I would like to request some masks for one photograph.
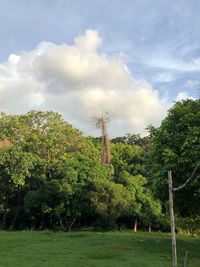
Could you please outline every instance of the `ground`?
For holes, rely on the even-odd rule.
[[[48,231],[39,232],[29,231],[10,232],[2,231],[0,234],[0,267],[152,267],[168,267],[172,266],[171,261],[171,245],[170,234],[153,233],[151,234],[147,233],[119,232],[75,232],[71,233],[61,232],[56,233]],[[183,259],[187,249],[189,252],[189,267],[200,267],[200,237],[186,236],[177,236],[179,266],[183,267]]]

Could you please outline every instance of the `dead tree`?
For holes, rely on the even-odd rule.
[[[101,163],[104,164],[109,164],[111,160],[111,158],[110,143],[108,135],[107,123],[109,119],[109,117],[107,113],[105,116],[100,116],[102,117],[95,118],[95,124],[98,129],[101,129]]]
[[[173,267],[177,267],[177,255],[176,242],[175,223],[174,213],[173,202],[173,195],[174,193],[183,189],[189,184],[193,182],[197,177],[200,173],[200,162],[199,162],[196,167],[193,171],[191,175],[185,182],[185,183],[176,188],[173,188],[172,179],[172,171],[168,171],[169,190],[169,199],[170,217],[171,230],[172,238],[172,245],[173,263]]]

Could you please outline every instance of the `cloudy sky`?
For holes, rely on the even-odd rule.
[[[150,124],[158,126],[166,114],[168,108],[172,106],[175,101],[187,98],[196,98],[200,87],[200,0],[194,0],[98,0],[9,0],[5,1],[0,0],[1,7],[0,14],[0,110],[9,113],[23,113],[32,109],[43,110],[54,110],[60,112],[66,120],[82,130],[86,134],[98,134],[92,122],[93,116],[99,116],[108,112],[110,117],[110,123],[109,128],[111,136],[122,135],[128,133],[138,133],[145,134],[145,127]]]

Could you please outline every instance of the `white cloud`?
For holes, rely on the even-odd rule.
[[[91,122],[92,117],[100,115],[105,112],[109,112],[111,120],[110,127],[111,136],[124,134],[128,132],[145,133],[145,127],[150,123],[157,126],[164,117],[169,106],[167,99],[161,99],[158,92],[152,88],[150,84],[143,80],[136,80],[128,70],[121,56],[116,56],[110,57],[99,52],[98,49],[103,41],[96,30],[87,30],[85,35],[76,37],[72,45],[64,44],[58,45],[51,43],[43,42],[34,50],[20,53],[19,55],[12,54],[6,62],[0,64],[0,109],[10,113],[17,113],[26,112],[31,109],[52,109],[62,113],[67,120],[87,133],[94,134],[94,129]]]
[[[176,97],[176,101],[186,100],[187,99],[195,99],[191,96],[188,96],[190,95],[186,92],[179,92]]]

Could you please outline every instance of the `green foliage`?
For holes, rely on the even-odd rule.
[[[121,171],[125,170],[132,175],[143,174],[145,174],[145,168],[144,163],[145,161],[143,149],[141,147],[133,145],[130,145],[119,143],[118,144],[112,145],[112,163],[114,167],[115,171],[115,176],[119,176]]]
[[[82,207],[78,202],[78,197],[81,197],[83,187],[92,179],[97,179],[108,175],[108,170],[102,166],[98,160],[99,153],[90,140],[85,138],[82,133],[64,121],[59,114],[52,112],[39,112],[33,111],[24,115],[11,115],[1,114],[0,123],[0,136],[2,140],[6,139],[10,141],[10,146],[1,148],[0,151],[0,164],[1,206],[2,226],[11,228],[16,227],[24,227],[40,228],[56,226],[63,227],[67,227],[73,217],[82,214]]]
[[[148,188],[148,179],[144,176],[146,173],[145,164],[146,160],[146,156],[144,152],[144,148],[137,146],[133,144],[130,145],[121,143],[117,143],[112,145],[112,153],[113,157],[112,159],[112,163],[114,167],[114,176],[113,178],[115,182],[123,185],[131,195],[132,199],[132,203],[131,212],[127,216],[132,220],[135,218],[139,219],[140,223],[145,227],[149,224],[153,224],[155,228],[160,220],[161,214],[161,206],[159,201],[155,200],[153,196]]]
[[[178,233],[191,234],[200,234],[200,216],[195,216],[197,217],[188,217],[184,218],[178,217],[176,219],[176,228],[178,232]]]
[[[115,183],[108,180],[102,181],[104,180],[97,180],[93,182],[91,186],[90,197],[91,204],[94,209],[94,210],[98,216],[104,220],[107,225],[111,224],[121,217],[124,216],[129,215],[133,205],[133,196],[123,185],[119,184],[115,184]]]
[[[188,177],[189,177],[199,161],[200,141],[200,100],[187,100],[175,103],[175,105],[169,110],[168,115],[163,121],[160,127],[156,129],[151,128],[152,142],[151,159],[152,177],[153,175],[152,186],[156,194],[161,200],[166,202],[168,198],[167,171],[172,169],[173,175],[173,185],[176,187],[184,183]],[[199,206],[200,198],[199,190],[200,186],[200,175],[194,182],[185,189],[175,194],[175,203],[178,214],[182,216],[188,216],[198,214],[200,210]]]
[[[100,161],[101,138],[86,137],[78,130],[68,123],[57,113],[50,111],[45,112],[39,111],[32,111],[23,115],[8,115],[0,112],[0,139],[1,143],[0,152],[0,218],[1,228],[10,229],[22,229],[26,228],[35,229],[72,229],[73,227],[92,226],[112,227],[117,226],[133,227],[133,222],[137,219],[139,227],[146,229],[150,224],[155,229],[167,229],[169,223],[162,213],[167,211],[168,201],[167,172],[170,168],[173,172],[174,186],[179,185],[188,177],[199,160],[200,142],[200,107],[199,100],[187,100],[175,104],[166,117],[159,128],[149,127],[150,136],[144,138],[134,134],[113,138],[111,145],[112,160],[110,165],[103,166]],[[199,178],[186,189],[175,195],[175,203],[178,215],[190,217],[200,213],[199,203],[200,199]]]
[[[20,147],[12,146],[11,147],[3,148],[0,151],[0,169],[1,177],[7,180],[14,185],[19,185],[23,186],[25,184],[27,177],[28,179],[31,175],[31,171],[33,170],[36,163],[36,159],[32,153],[28,152],[24,152]]]
[[[139,146],[146,150],[147,150],[150,144],[150,140],[149,136],[146,136],[142,137],[138,134],[131,134],[129,133],[122,137],[117,137],[111,140],[112,143],[116,144],[120,143],[123,144],[134,145]]]

